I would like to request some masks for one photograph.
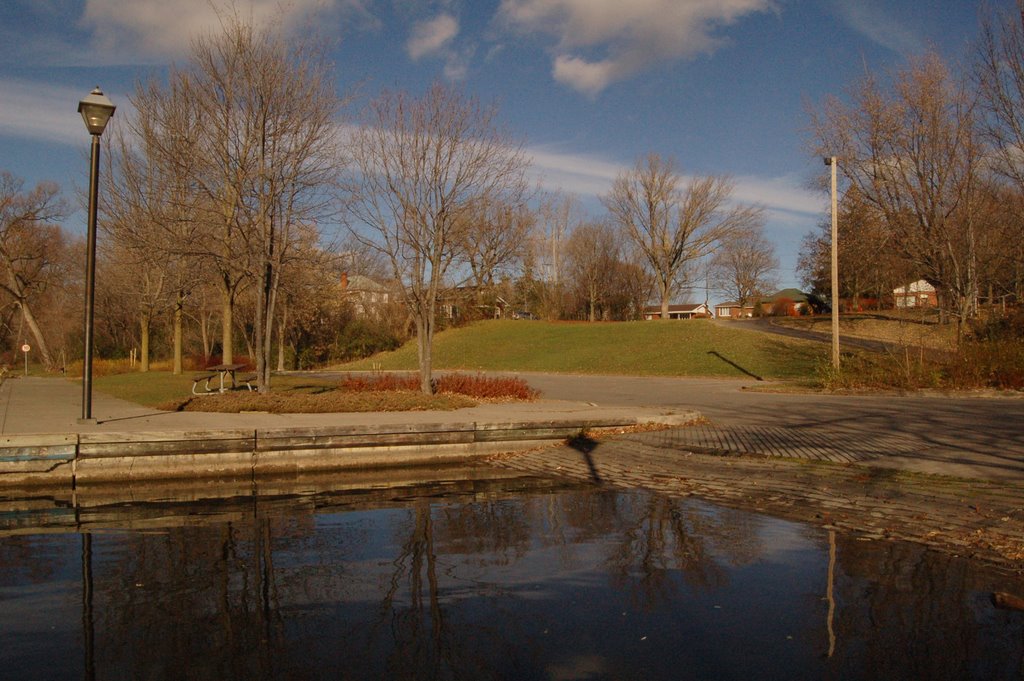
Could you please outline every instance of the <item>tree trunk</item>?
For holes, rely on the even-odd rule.
[[[183,373],[183,361],[182,357],[183,351],[182,345],[183,341],[182,327],[183,321],[183,314],[184,296],[180,291],[175,302],[173,321],[173,375],[179,375]]]
[[[261,283],[258,289],[256,305],[256,317],[253,330],[254,336],[253,343],[255,351],[255,365],[257,377],[257,392],[266,394],[269,390],[268,372],[267,335],[264,324],[267,318],[267,302],[265,286]],[[250,351],[250,362],[253,358],[253,353]],[[264,282],[266,276],[264,271]]]
[[[223,297],[222,304],[222,363],[232,363],[233,357],[233,352],[232,348],[233,342],[233,303],[231,291],[226,285],[222,290]]]
[[[283,305],[282,315],[278,325],[279,335],[278,347],[277,368],[279,372],[285,371],[285,346],[286,338],[287,306]]]
[[[148,372],[150,368],[149,348],[150,344],[150,320],[147,314],[140,315],[140,372]]]
[[[420,371],[420,387],[422,394],[433,395],[432,372],[432,346],[433,324],[431,319],[424,319],[421,313],[416,320],[418,355]]]
[[[208,360],[211,354],[210,340],[209,335],[209,328],[207,324],[206,313],[201,311],[199,318],[199,322],[201,341],[203,352],[204,362]]]
[[[662,282],[660,286],[661,300],[661,319],[665,320],[669,319],[670,287],[668,282]]]
[[[38,351],[44,365],[49,369],[53,366],[52,358],[40,329],[26,301],[22,299],[19,303],[25,323],[27,324],[37,346]]]

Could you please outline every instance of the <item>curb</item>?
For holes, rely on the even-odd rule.
[[[700,418],[694,411],[681,414],[614,418],[511,422],[481,422],[267,429],[233,429],[183,432],[177,431],[20,435],[0,436],[0,489],[10,490],[41,487],[77,488],[82,485],[182,479],[235,479],[261,476],[460,462],[493,454],[560,442],[589,429],[620,428],[643,424],[680,425]]]

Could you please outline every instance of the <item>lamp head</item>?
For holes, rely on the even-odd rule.
[[[98,136],[102,134],[107,124],[114,113],[116,106],[103,93],[97,85],[89,95],[79,102],[78,111],[81,115],[90,134]]]

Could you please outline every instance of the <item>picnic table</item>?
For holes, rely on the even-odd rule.
[[[206,367],[205,371],[210,373],[200,374],[194,377],[192,392],[197,395],[204,394],[197,392],[197,387],[199,383],[205,381],[205,392],[208,393],[216,391],[210,384],[213,378],[219,377],[219,392],[224,394],[228,389],[236,387],[236,372],[247,365],[243,363],[235,363],[233,364],[220,364]],[[230,388],[225,387],[225,378],[230,377]],[[250,383],[251,379],[245,379],[246,386],[252,391]]]

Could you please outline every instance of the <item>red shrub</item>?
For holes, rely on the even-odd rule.
[[[488,377],[481,374],[471,375],[454,373],[441,375],[433,380],[435,393],[459,394],[475,398],[490,399],[510,398],[524,400],[533,400],[540,394],[521,379],[516,377]],[[404,390],[415,391],[419,390],[419,376],[414,374],[398,374],[389,373],[384,374],[349,376],[341,380],[341,387],[346,390],[357,392],[389,390]]]

